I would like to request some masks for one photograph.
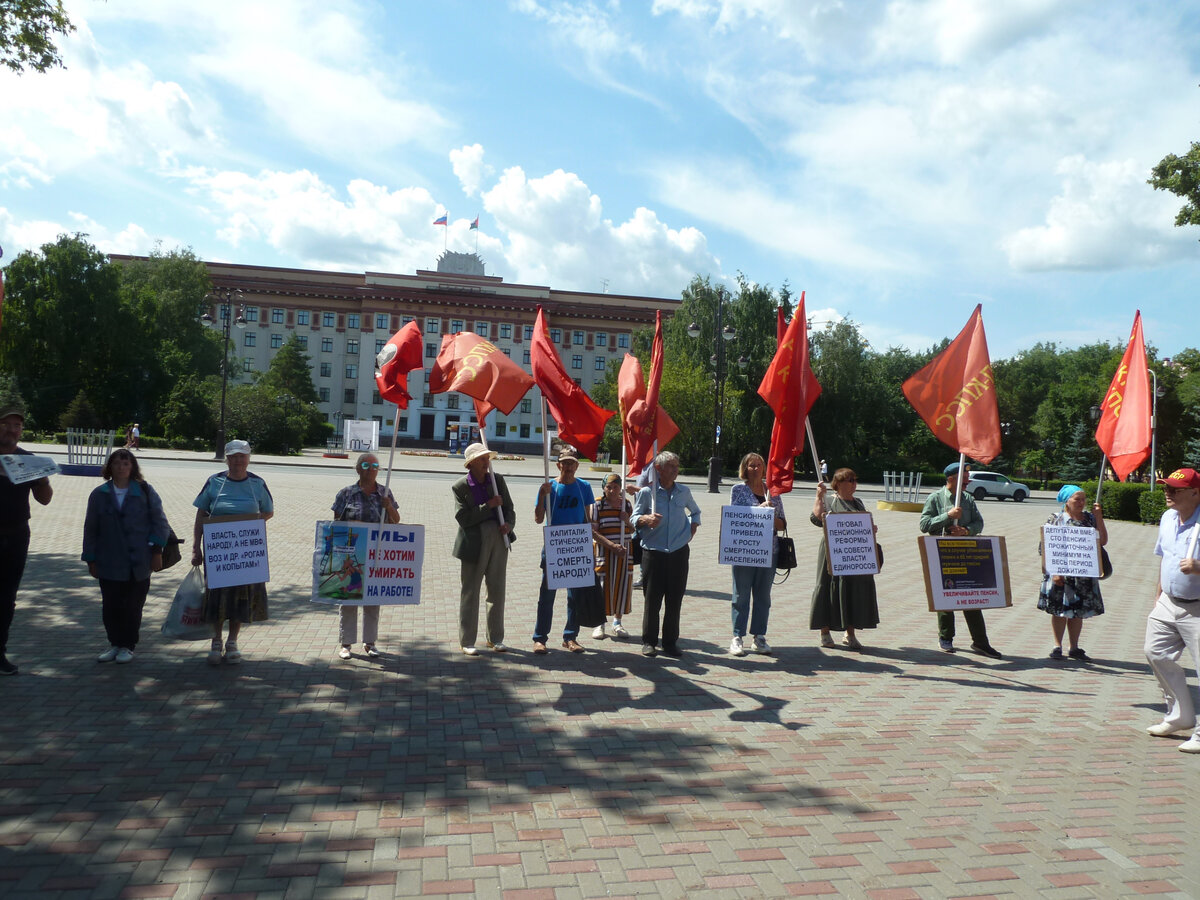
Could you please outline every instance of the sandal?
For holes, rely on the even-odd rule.
[[[211,665],[220,665],[222,661],[222,641],[218,638],[214,638],[211,643],[211,647],[207,657],[207,662]]]
[[[836,644],[831,634],[827,632],[821,634],[821,646],[824,648],[835,648]]]

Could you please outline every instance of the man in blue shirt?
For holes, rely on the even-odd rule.
[[[633,522],[639,533],[643,547],[643,578],[645,601],[642,631],[643,655],[652,657],[658,653],[660,610],[664,604],[661,635],[663,653],[676,657],[681,655],[678,643],[681,606],[687,584],[689,561],[689,543],[700,524],[700,510],[687,487],[676,482],[680,467],[678,455],[665,450],[654,459],[658,482],[640,489],[635,500]]]
[[[559,477],[553,481],[545,482],[539,490],[534,519],[540,526],[549,515],[548,524],[553,526],[585,524],[593,521],[594,495],[589,483],[576,478],[578,459],[573,449],[565,448],[560,454],[558,460]],[[534,654],[544,654],[548,652],[546,645],[552,620],[556,590],[548,588],[545,570],[545,555],[543,550],[542,560],[543,576],[540,589],[533,640]],[[583,653],[585,648],[577,642],[578,626],[576,620],[575,591],[568,588],[566,621],[563,634],[563,648],[575,653]]]
[[[1161,559],[1159,580],[1156,586],[1156,602],[1148,618],[1144,650],[1153,671],[1163,691],[1166,709],[1163,721],[1147,728],[1150,735],[1166,737],[1176,733],[1193,731],[1189,739],[1177,748],[1183,752],[1200,753],[1200,729],[1197,725],[1194,706],[1184,669],[1179,663],[1185,649],[1189,652],[1200,676],[1200,559],[1196,558],[1196,532],[1200,525],[1200,474],[1190,467],[1173,472],[1163,482],[1167,509],[1161,518],[1155,552]]]

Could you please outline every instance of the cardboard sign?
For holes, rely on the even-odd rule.
[[[422,525],[389,524],[337,521],[316,522],[312,591],[312,602],[348,605],[419,605],[424,551],[425,529]]]
[[[1101,565],[1099,534],[1094,528],[1065,525],[1043,525],[1043,571],[1052,576],[1057,575],[1072,577],[1101,578]]]
[[[202,526],[206,580],[208,588],[214,589],[269,582],[270,578],[266,533],[266,523],[261,517],[216,516],[205,519]]]
[[[373,420],[348,420],[343,423],[344,431],[344,447],[347,452],[373,452],[378,449],[379,423]]]
[[[997,536],[921,536],[918,541],[930,611],[944,611],[1009,607],[1012,603],[1004,538]]]
[[[40,479],[60,472],[60,468],[56,461],[49,457],[21,454],[5,454],[0,456],[0,462],[6,475],[13,484],[20,484]]]
[[[591,524],[584,523],[576,525],[547,526],[543,529],[547,586],[552,589],[588,586],[595,584],[595,560]]]
[[[719,564],[768,568],[773,567],[773,535],[776,512],[772,507],[723,506],[719,542]]]
[[[866,512],[830,513],[826,515],[824,526],[826,536],[827,558],[827,570],[835,577],[854,575],[874,575],[879,573],[875,542],[873,521],[870,513]]]

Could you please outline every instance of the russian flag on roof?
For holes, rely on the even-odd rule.
[[[448,223],[448,214],[443,214],[438,218],[433,221],[433,225],[439,225],[446,226]]]

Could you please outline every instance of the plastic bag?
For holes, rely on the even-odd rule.
[[[213,635],[212,626],[203,620],[203,603],[206,587],[203,569],[196,565],[184,578],[177,589],[175,596],[161,629],[163,636],[178,640],[196,640],[211,639]]]

